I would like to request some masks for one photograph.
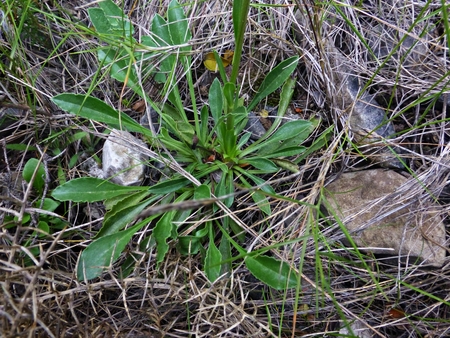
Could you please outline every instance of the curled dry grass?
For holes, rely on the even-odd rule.
[[[258,80],[279,61],[295,53],[302,55],[303,65],[298,71],[299,87],[295,100],[306,117],[316,114],[322,117],[322,125],[311,139],[331,125],[337,126],[327,146],[305,159],[297,175],[283,174],[270,178],[280,195],[298,200],[301,204],[279,199],[271,199],[273,215],[263,219],[247,195],[240,196],[233,211],[246,227],[246,248],[256,250],[275,245],[272,254],[300,269],[302,276],[300,288],[283,293],[268,289],[256,280],[237,261],[231,276],[211,285],[202,271],[198,257],[180,257],[174,248],[159,271],[155,270],[153,251],[141,253],[136,269],[127,279],[118,279],[120,260],[101,278],[88,283],[75,281],[74,274],[77,257],[99,228],[102,220],[92,216],[94,206],[69,206],[66,216],[70,228],[54,233],[51,239],[35,239],[25,245],[34,228],[2,225],[0,237],[0,312],[2,336],[83,336],[176,337],[291,336],[320,337],[337,332],[346,323],[358,320],[376,337],[443,337],[449,335],[449,266],[431,270],[413,264],[405,266],[343,248],[337,242],[342,236],[338,226],[317,218],[313,208],[325,184],[341,171],[368,165],[352,149],[344,114],[330,104],[340,91],[332,85],[333,68],[320,40],[326,36],[342,40],[341,48],[351,65],[368,85],[367,89],[383,98],[399,135],[396,140],[405,149],[412,171],[418,176],[398,191],[398,201],[440,199],[439,214],[447,218],[448,206],[444,197],[448,180],[448,131],[445,105],[439,103],[440,94],[448,91],[448,39],[437,5],[404,2],[393,7],[386,2],[380,5],[348,6],[338,3],[319,5],[302,2],[297,7],[310,11],[309,19],[301,23],[294,19],[294,8],[288,2],[281,7],[254,7],[250,15],[241,74],[242,94],[252,97]],[[137,98],[98,70],[94,52],[100,44],[82,28],[87,22],[86,3],[79,1],[77,8],[50,8],[49,1],[35,6],[36,28],[48,39],[45,47],[31,35],[17,39],[21,29],[12,23],[2,35],[2,94],[12,107],[25,106],[22,115],[1,132],[2,158],[0,162],[5,199],[1,201],[2,223],[7,211],[23,212],[22,204],[30,205],[34,197],[20,180],[24,164],[29,157],[42,158],[52,179],[46,183],[52,189],[60,168],[67,180],[84,175],[81,164],[70,163],[74,154],[86,152],[93,156],[102,148],[96,138],[74,139],[73,135],[81,129],[101,137],[104,126],[82,122],[51,105],[49,98],[62,92],[90,92],[115,107],[121,107],[138,119],[139,115],[126,106],[127,100],[132,104]],[[206,52],[216,48],[220,53],[232,48],[231,2],[209,1],[190,5],[189,17],[194,36],[194,71],[200,87],[204,71],[201,61]],[[386,43],[385,37],[391,34],[399,40],[405,34],[417,40],[422,47],[373,58],[360,38],[373,37],[374,26],[380,33],[374,45]],[[150,18],[156,13],[164,14],[168,1],[134,1],[125,7],[135,26],[137,35],[149,34]],[[145,230],[136,235],[127,250],[137,252]],[[162,99],[150,78],[142,84],[155,98]],[[25,144],[35,148],[29,151],[6,149],[8,144]],[[303,42],[293,40],[292,25],[303,34]],[[38,247],[41,253],[37,258],[29,251]],[[49,152],[56,147],[63,152],[57,156]],[[33,264],[26,266],[27,257],[34,257]],[[338,10],[345,12],[346,22]]]

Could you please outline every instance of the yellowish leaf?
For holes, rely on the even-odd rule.
[[[205,67],[209,70],[215,72],[217,72],[219,68],[219,66],[218,66],[213,52],[209,52],[211,53],[207,53],[204,62]],[[231,64],[233,58],[234,52],[230,50],[227,50],[224,54],[224,55],[221,59],[223,66],[226,67]]]

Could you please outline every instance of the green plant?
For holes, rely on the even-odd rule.
[[[37,197],[31,205],[23,206],[19,212],[10,210],[10,214],[5,215],[3,224],[6,229],[15,228],[20,225],[19,231],[28,232],[28,236],[24,236],[23,246],[26,250],[23,255],[25,265],[28,266],[36,262],[35,258],[40,256],[42,247],[35,245],[36,240],[47,238],[57,230],[61,230],[67,225],[55,211],[61,203],[51,198],[45,196],[45,178],[46,176],[44,166],[37,158],[30,158],[24,166],[22,173],[22,177],[29,185],[26,195],[31,194],[31,190],[35,191]]]
[[[89,14],[99,37],[108,45],[98,50],[97,56],[101,65],[108,68],[112,77],[124,83],[156,110],[161,117],[161,130],[158,135],[94,97],[64,93],[54,97],[53,102],[63,109],[82,117],[105,123],[110,127],[141,133],[155,149],[166,149],[160,153],[150,152],[152,159],[165,163],[175,171],[173,176],[151,187],[124,187],[96,178],[81,178],[70,181],[56,188],[51,196],[61,201],[89,202],[105,201],[107,212],[101,229],[94,240],[83,252],[77,268],[77,279],[88,280],[99,276],[103,270],[117,259],[134,234],[152,220],[159,218],[148,243],[156,244],[157,264],[162,262],[169,249],[168,240],[177,239],[179,252],[189,254],[203,252],[205,272],[212,283],[222,274],[230,271],[230,261],[242,257],[249,270],[263,282],[277,289],[296,286],[298,276],[288,264],[257,252],[247,253],[229,233],[239,236],[242,230],[228,209],[233,205],[235,193],[235,180],[250,193],[259,210],[268,215],[272,213],[266,197],[275,195],[275,191],[264,179],[264,175],[277,172],[287,167],[296,172],[296,164],[288,161],[286,157],[307,153],[308,149],[300,145],[314,129],[313,122],[301,120],[280,124],[291,98],[295,81],[290,78],[298,63],[298,57],[292,57],[282,62],[271,71],[262,83],[257,94],[247,107],[238,95],[237,80],[249,5],[249,1],[235,2],[233,8],[233,20],[235,36],[235,51],[231,75],[228,79],[218,53],[214,52],[223,84],[216,78],[209,89],[209,106],[197,107],[191,70],[192,66],[190,41],[191,35],[183,8],[176,0],[170,2],[166,19],[157,14],[152,20],[152,34],[136,41],[133,36],[133,27],[120,8],[110,0],[98,2],[99,7],[89,9]],[[244,131],[248,118],[248,112],[255,108],[259,102],[283,85],[276,121],[263,137],[249,145],[250,133]],[[191,209],[211,205],[213,211],[223,210],[227,216],[219,222],[209,220],[198,226],[193,234],[179,236],[180,229],[176,226],[191,217]],[[142,77],[149,74],[164,85],[163,94],[170,102],[162,105],[149,99],[141,87]],[[185,109],[177,83],[178,72],[183,73],[187,81],[193,113],[189,114]],[[164,205],[174,201],[175,207],[148,209],[148,205],[157,203]],[[239,257],[231,257],[231,246],[239,252]],[[210,177],[211,173],[220,173],[217,183]],[[162,60],[157,69],[154,60],[161,56]],[[134,225],[124,230],[125,226],[137,220]],[[217,236],[221,238],[219,246],[215,245]]]

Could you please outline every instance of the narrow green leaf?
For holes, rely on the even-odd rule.
[[[296,68],[299,60],[298,56],[294,56],[289,58],[282,62],[273,69],[266,77],[263,81],[261,85],[257,94],[251,102],[248,107],[248,111],[253,110],[259,102],[277,89],[289,78],[292,73]]]
[[[251,145],[243,151],[243,154],[254,152],[258,149],[258,155],[261,156],[265,154],[270,154],[276,151],[286,148],[299,145],[306,139],[313,130],[313,126],[311,122],[304,120],[297,120],[295,121],[291,121],[281,126],[268,138],[262,142],[258,144]]]
[[[136,132],[140,132],[145,134],[149,134],[149,130],[138,123],[126,114],[120,113],[115,110],[104,102],[96,98],[79,94],[64,93],[53,97],[52,101],[62,109],[85,118],[94,120],[98,122],[105,123],[112,127],[120,129],[120,125],[131,131]]]
[[[95,202],[100,201],[127,193],[139,190],[147,190],[149,187],[140,187],[134,186],[130,187],[118,185],[102,179],[87,177],[82,178],[73,179],[58,187],[53,191],[52,196],[55,199],[61,201],[86,202]]]
[[[200,113],[201,119],[201,123],[200,128],[201,126],[201,131],[200,135],[198,135],[202,144],[206,144],[208,142],[207,137],[208,137],[209,123],[209,113],[208,106],[204,105],[206,106],[203,106]]]
[[[277,290],[285,290],[289,288],[293,288],[297,286],[297,273],[286,263],[267,256],[262,255],[257,257],[247,256],[245,259],[245,263],[250,272],[261,281],[271,287]]]
[[[288,170],[294,173],[296,173],[300,172],[298,165],[290,161],[282,159],[272,159],[274,163],[275,163],[280,167],[284,169]]]
[[[188,180],[184,178],[174,178],[176,179],[167,180],[154,185],[149,188],[149,192],[155,194],[159,195],[166,194],[177,191],[178,190],[182,188],[187,186],[189,184],[189,180]]]
[[[215,125],[219,124],[221,120],[223,109],[223,93],[221,85],[218,79],[216,78],[211,85],[209,92],[208,100],[210,108],[210,111],[214,121]]]
[[[249,10],[250,0],[243,0],[239,1],[233,1],[233,15],[232,13],[233,20],[233,25],[235,40],[235,50],[233,58],[232,73],[230,78],[230,82],[235,83],[237,79],[239,71],[241,58],[243,47],[245,31],[247,23],[247,18]]]
[[[123,83],[125,83],[135,92],[142,97],[145,97],[145,95],[142,91],[136,72],[133,66],[134,60],[134,55],[127,54],[127,49],[110,48],[104,49],[99,49],[97,53],[98,57],[100,63],[110,67],[109,72],[111,77]]]
[[[279,169],[277,165],[276,165],[271,161],[267,159],[263,158],[258,158],[254,158],[244,159],[243,161],[262,171],[266,173],[270,173],[277,172]]]
[[[164,259],[169,249],[169,245],[167,244],[167,240],[171,237],[173,225],[173,218],[176,212],[168,212],[163,215],[157,223],[153,231],[153,235],[155,239],[157,251],[156,260],[158,266]]]
[[[225,84],[223,88],[223,92],[225,99],[226,104],[226,108],[225,110],[227,113],[234,109],[234,98],[236,90],[236,86],[233,83],[229,82]]]
[[[233,179],[233,175],[232,171],[228,171],[230,172],[223,172],[221,178],[216,187],[215,191],[215,195],[218,197],[231,194],[234,190]],[[234,197],[230,196],[222,200],[222,201],[227,207],[231,207],[234,201]],[[218,208],[216,207],[218,206],[214,205],[214,209]]]
[[[264,151],[264,154],[260,154],[258,155],[272,159],[274,159],[280,157],[284,157],[295,156],[304,153],[307,148],[303,146],[297,146],[289,147],[285,148],[283,144],[283,146],[280,150],[269,152]]]

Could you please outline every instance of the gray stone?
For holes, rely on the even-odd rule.
[[[356,320],[352,322],[352,319],[348,319],[348,322],[350,322],[350,328],[345,327],[340,330],[339,333],[341,336],[338,337],[348,337],[350,336],[356,338],[370,338],[374,337],[374,335],[368,327],[362,321],[358,320]]]
[[[408,179],[394,171],[379,169],[345,173],[326,187],[326,199],[328,203],[328,214],[336,213],[347,229],[358,247],[365,248],[370,252],[395,256],[409,257],[409,263],[414,262],[414,258],[419,258],[424,264],[439,267],[443,265],[446,256],[445,243],[445,228],[441,217],[433,204],[410,199],[399,191],[399,187],[406,183]]]
[[[104,176],[111,179],[114,183],[126,186],[135,185],[139,185],[143,182],[145,171],[145,162],[149,159],[143,155],[139,148],[149,149],[143,142],[127,132],[113,129],[110,134],[103,147],[103,153],[102,162]]]

